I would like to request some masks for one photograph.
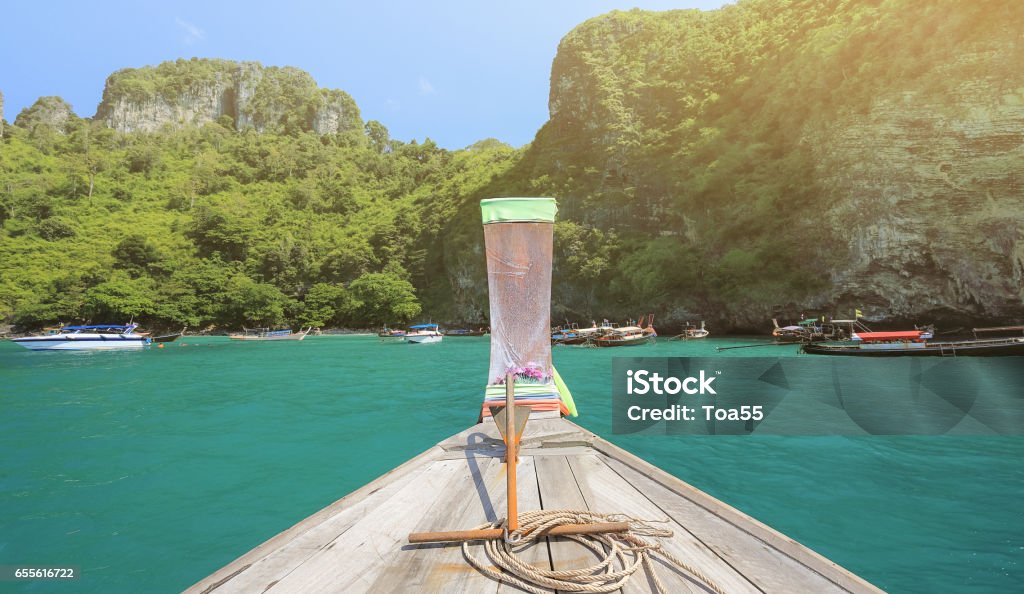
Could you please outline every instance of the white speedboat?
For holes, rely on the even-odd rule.
[[[133,323],[126,325],[112,325],[106,324],[96,325],[66,326],[53,333],[42,335],[11,339],[16,343],[31,350],[102,350],[125,349],[140,349],[150,344],[152,338],[133,332],[139,325]]]
[[[404,336],[405,342],[412,344],[421,344],[438,343],[442,341],[443,336],[438,329],[438,324],[421,324],[419,325],[411,326]]]

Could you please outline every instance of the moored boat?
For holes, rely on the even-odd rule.
[[[646,328],[642,317],[638,324],[615,328],[603,332],[598,336],[589,342],[598,347],[616,347],[637,346],[654,342],[657,334],[653,326],[653,314],[650,314],[646,321]]]
[[[139,324],[131,323],[126,325],[98,324],[94,325],[64,326],[56,331],[41,335],[11,339],[16,343],[31,350],[94,350],[139,349],[151,343],[151,338],[134,332]]]
[[[183,327],[181,331],[177,333],[170,334],[158,336],[152,338],[152,342],[157,343],[162,343],[173,342],[184,335],[184,333],[187,327]]]
[[[269,341],[292,340],[302,341],[312,329],[312,326],[306,329],[295,333],[290,329],[271,330],[270,328],[255,328],[253,329],[243,328],[243,334],[228,335],[231,340],[253,341]]]
[[[868,331],[857,319],[849,320],[832,320],[826,323],[824,315],[820,320],[813,318],[802,319],[795,325],[780,326],[776,319],[772,320],[774,327],[772,333],[773,338],[778,342],[817,342],[831,340],[842,340],[848,336],[844,328],[849,327],[851,333],[857,330]]]
[[[627,326],[618,328],[592,340],[591,343],[599,347],[614,347],[637,346],[654,342],[656,334],[645,332],[645,329],[635,326]]]
[[[581,345],[596,337],[603,330],[609,330],[613,327],[606,321],[602,326],[598,326],[596,322],[592,322],[592,326],[588,328],[579,328],[577,323],[572,323],[565,326],[556,328],[551,332],[551,345]]]
[[[387,343],[398,343],[403,342],[407,333],[405,330],[387,328],[386,324],[377,334],[381,341]]]
[[[572,345],[583,344],[587,344],[605,332],[618,328],[618,324],[612,324],[605,320],[599,327],[596,322],[592,322],[590,328],[581,328],[576,324],[570,324],[569,326],[555,329],[551,334],[551,344],[567,344]]]
[[[460,329],[446,330],[443,334],[448,337],[477,337],[486,335],[488,332],[488,328],[478,328],[477,330],[465,329]]]
[[[802,349],[804,353],[824,355],[883,357],[902,356],[1024,356],[1024,337],[1015,337],[953,341],[936,341],[921,337],[924,331],[892,332],[858,333],[860,340],[841,343],[810,343],[803,345]]]
[[[438,329],[438,324],[429,323],[411,326],[404,336],[404,342],[411,344],[423,344],[438,343],[442,341],[444,336]]]
[[[809,342],[810,333],[807,329],[797,325],[780,326],[777,319],[772,320],[774,326],[772,333],[772,337],[779,342]]]
[[[683,329],[683,332],[671,339],[673,340],[680,340],[699,339],[706,338],[710,333],[705,327],[705,322],[701,321],[700,328],[687,322]]]
[[[567,344],[565,345],[577,344],[581,344],[584,340],[576,329],[572,328],[565,328],[561,327],[553,330],[550,338],[552,345]]]
[[[974,328],[974,339],[954,340],[934,340],[934,328],[927,327],[906,331],[889,331],[885,332],[855,331],[851,328],[851,340],[837,343],[804,344],[802,351],[809,354],[849,356],[889,357],[896,356],[1024,356],[1024,336],[1014,336],[978,339],[978,333],[1014,330],[1024,330],[1024,326],[1023,327]]]

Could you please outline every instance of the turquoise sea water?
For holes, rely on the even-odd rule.
[[[75,583],[0,583],[0,592],[174,592],[187,587],[268,538],[475,421],[486,379],[488,338],[450,338],[437,345],[382,344],[368,336],[322,336],[295,343],[233,343],[221,338],[192,338],[142,352],[32,353],[8,342],[0,343],[0,565],[79,566],[83,577]],[[577,422],[803,543],[890,592],[1024,592],[1024,437],[927,437],[617,436],[611,434],[610,376],[612,356],[715,356],[714,347],[751,340],[666,341],[629,350],[556,347],[554,361],[573,391],[581,413]],[[795,347],[734,351],[732,355],[792,355]]]

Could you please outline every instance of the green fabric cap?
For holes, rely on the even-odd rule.
[[[502,198],[486,199],[481,201],[482,218],[483,224],[503,222],[554,222],[557,206],[555,198],[517,198]]]

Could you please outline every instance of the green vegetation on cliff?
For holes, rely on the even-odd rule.
[[[202,87],[229,81],[239,69],[239,63],[228,60],[213,59],[193,60],[179,59],[143,68],[129,68],[117,71],[108,78],[103,100],[111,102],[121,99],[132,101],[144,101],[158,95],[168,101],[173,101]]]

